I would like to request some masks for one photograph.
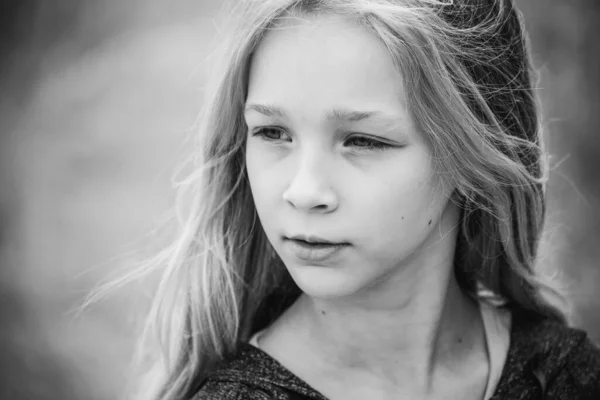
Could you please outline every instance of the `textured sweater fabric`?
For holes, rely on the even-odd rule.
[[[584,332],[551,320],[542,320],[526,315],[513,315],[513,322],[511,330],[511,343],[501,377],[491,400],[572,400],[576,399],[593,400],[600,400],[600,349],[588,339]],[[247,343],[240,343],[238,351],[219,368],[212,373],[199,385],[199,389],[191,400],[264,400],[268,399],[287,400],[330,400],[288,370],[265,352]]]

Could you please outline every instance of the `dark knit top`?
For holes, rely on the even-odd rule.
[[[491,400],[524,400],[528,399],[569,400],[579,399],[592,400],[600,400],[600,349],[588,339],[583,331],[568,327],[558,322],[537,319],[526,315],[513,315],[510,346],[502,374]],[[288,370],[265,352],[247,343],[240,343],[238,352],[202,382],[192,400],[264,400],[268,399],[287,400],[301,399],[324,400],[328,399]]]

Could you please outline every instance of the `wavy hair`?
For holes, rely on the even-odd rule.
[[[161,345],[160,376],[149,397],[158,400],[181,400],[191,397],[202,379],[236,350],[240,342],[278,317],[300,292],[266,238],[258,220],[245,171],[246,126],[243,117],[251,58],[261,39],[285,19],[331,13],[346,16],[376,36],[391,54],[407,93],[409,109],[420,131],[430,142],[437,171],[456,187],[452,200],[462,209],[453,270],[463,291],[476,299],[499,298],[512,312],[525,312],[535,316],[567,322],[568,315],[558,288],[544,278],[536,266],[536,254],[543,227],[545,211],[546,158],[541,139],[540,107],[535,88],[536,81],[521,16],[511,0],[237,0],[230,14],[235,16],[228,40],[221,45],[201,114],[197,155],[193,173],[178,186],[189,207],[179,215],[181,234],[153,263],[163,274],[150,312],[146,334],[155,336]]]

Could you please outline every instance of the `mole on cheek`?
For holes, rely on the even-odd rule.
[[[428,225],[431,225],[432,221],[433,220],[429,220]]]

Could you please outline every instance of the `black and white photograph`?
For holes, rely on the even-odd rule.
[[[600,1],[589,0],[0,0],[0,400],[600,400]]]

